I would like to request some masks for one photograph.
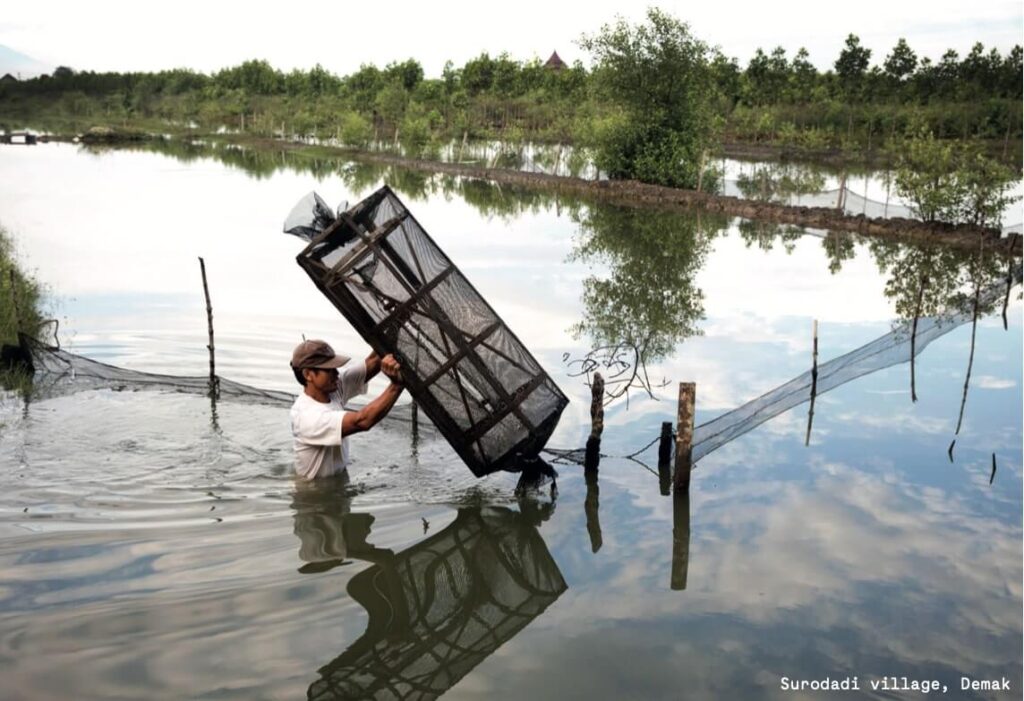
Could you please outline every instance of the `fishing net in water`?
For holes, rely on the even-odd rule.
[[[816,382],[810,370],[741,406],[694,428],[691,458],[694,462],[767,421],[811,399],[812,383],[816,396],[863,376],[916,358],[930,343],[975,318],[973,300],[966,300],[961,304],[938,315],[918,318],[915,333],[913,320],[898,323],[890,332],[855,350],[818,366]],[[1004,282],[994,283],[978,293],[978,308],[986,308],[1008,297],[1010,288],[1021,283],[1022,269],[1018,265]],[[546,448],[545,452],[555,456],[557,461],[584,464],[585,449]],[[635,457],[657,442],[657,438],[650,444],[626,457]]]
[[[206,376],[182,376],[136,371],[115,366],[81,356],[55,347],[29,340],[22,340],[29,348],[35,372],[34,388],[37,397],[93,388],[106,388],[131,390],[152,388],[198,394],[210,394],[210,378]],[[295,401],[295,395],[286,392],[262,389],[218,377],[214,387],[219,397],[251,400],[274,405],[289,406]]]
[[[495,650],[535,619],[568,588],[535,525],[523,515],[504,508],[466,508],[459,510],[455,521],[441,532],[353,576],[348,586],[348,594],[368,611],[369,619],[365,633],[334,660],[319,670],[320,678],[308,688],[308,700],[383,698],[408,699],[433,699],[442,695]]]
[[[108,389],[132,391],[149,389],[203,395],[210,395],[210,376],[182,376],[138,371],[115,366],[72,353],[22,336],[19,341],[30,357],[34,371],[32,397],[36,400],[91,389]],[[290,407],[295,399],[295,393],[259,388],[216,376],[214,394],[219,399],[250,401],[273,406]],[[406,404],[393,409],[386,419],[410,421],[410,410]]]
[[[921,220],[916,208],[887,200],[882,201],[867,197],[856,192],[847,187],[810,192],[787,194],[760,198],[793,206],[816,207],[841,210],[845,214],[853,216],[862,215],[869,218]],[[722,180],[722,195],[744,199],[760,199],[750,195],[749,188],[745,189],[739,180]],[[1024,228],[1021,221],[1015,223],[1003,224],[1001,228],[1003,234],[1020,234]]]
[[[372,348],[382,355],[391,353],[403,364],[403,379],[414,400],[477,477],[501,470],[517,471],[543,448],[569,401],[532,355],[434,241],[389,187],[385,186],[335,218],[315,193],[302,199],[286,220],[285,231],[312,241],[297,257],[298,263]]]
[[[889,333],[853,351],[818,366],[815,388],[818,395],[865,375],[911,360],[933,341],[975,318],[973,302],[966,302],[939,315],[917,319],[916,334],[912,320],[901,322]],[[799,376],[738,408],[695,428],[693,436],[692,459],[696,461],[768,420],[792,408],[810,400],[813,377],[809,370]],[[978,308],[985,308],[1002,300],[1007,291],[1007,283],[995,283],[979,292]],[[1017,267],[1012,276],[1012,285],[1021,283],[1021,268]]]

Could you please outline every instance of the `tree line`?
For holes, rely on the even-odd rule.
[[[283,128],[294,133],[345,136],[356,142],[405,134],[414,142],[434,137],[503,137],[585,142],[592,117],[606,116],[610,112],[600,98],[601,62],[588,70],[579,62],[560,69],[547,67],[537,58],[521,62],[504,53],[494,57],[484,52],[457,68],[450,60],[438,78],[428,78],[415,58],[378,67],[368,63],[350,75],[339,76],[318,65],[308,70],[281,71],[263,60],[253,60],[209,74],[183,69],[143,73],[76,71],[66,66],[32,80],[0,82],[0,114],[14,116],[56,103],[60,113],[72,118],[143,119],[147,117],[180,120],[203,126],[248,124],[249,128],[269,132]],[[744,66],[715,48],[706,47],[709,71],[706,76],[716,97],[714,108],[723,121],[724,136],[741,141],[777,141],[797,146],[832,147],[875,138],[875,143],[922,121],[940,138],[978,136],[995,139],[1021,136],[1022,50],[1019,44],[1005,54],[977,43],[963,58],[951,48],[937,61],[919,56],[902,37],[886,55],[876,59],[855,34],[849,34],[830,70],[818,71],[803,47],[790,56],[781,45],[768,52],[759,48]],[[593,37],[580,42],[593,53]]]

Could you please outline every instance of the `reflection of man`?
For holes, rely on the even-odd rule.
[[[378,548],[366,542],[375,518],[369,513],[350,513],[351,499],[340,482],[324,480],[311,483],[299,482],[293,495],[292,507],[294,511],[294,533],[299,539],[299,557],[304,563],[298,570],[303,574],[325,572],[341,564],[349,557],[370,562],[382,562],[393,556],[392,550]]]
[[[401,366],[390,354],[381,359],[375,352],[363,362],[352,363],[348,357],[337,355],[327,343],[321,340],[308,340],[298,345],[293,352],[291,365],[297,381],[305,388],[291,408],[291,424],[294,441],[296,474],[307,480],[345,473],[349,460],[348,435],[372,429],[390,410],[403,390],[400,376]],[[366,383],[381,370],[392,382],[375,400],[358,411],[345,411],[344,406],[350,399],[366,392]]]

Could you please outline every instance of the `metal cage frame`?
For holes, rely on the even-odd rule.
[[[501,469],[516,471],[521,458],[537,455],[550,436],[568,399],[504,322],[439,247],[391,189],[387,184],[342,214],[297,256],[297,261],[324,294],[378,354],[393,354],[403,365],[403,378],[413,398],[478,478]],[[471,314],[474,324],[462,329],[452,317],[461,310]]]

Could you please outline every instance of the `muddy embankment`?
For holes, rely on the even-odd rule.
[[[975,251],[984,240],[986,246],[1010,248],[1015,255],[1021,255],[1023,238],[1015,233],[1003,240],[999,230],[966,225],[953,225],[896,218],[871,218],[860,215],[849,215],[832,208],[793,206],[646,184],[635,181],[598,181],[505,169],[485,168],[471,165],[414,159],[388,154],[338,149],[338,153],[360,161],[387,164],[424,172],[439,173],[482,179],[497,183],[574,194],[616,204],[664,209],[680,208],[688,211],[699,210],[760,221],[904,241],[919,244],[938,244]],[[267,140],[266,146],[281,150],[281,142]],[[293,148],[301,149],[302,145],[294,144]]]

